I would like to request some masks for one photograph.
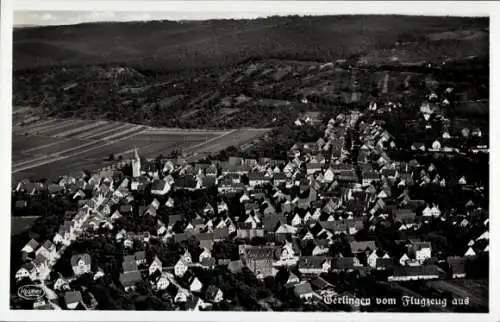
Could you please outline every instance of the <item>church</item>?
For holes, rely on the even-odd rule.
[[[134,157],[132,161],[132,174],[135,179],[141,175],[141,162],[137,147],[134,150]]]

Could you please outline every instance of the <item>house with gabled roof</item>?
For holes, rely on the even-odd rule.
[[[175,233],[174,235],[174,239],[176,243],[180,243],[189,239],[193,236],[194,236],[194,233],[191,231],[186,231],[182,233]]]
[[[254,227],[252,223],[250,222],[241,222],[237,223],[237,237],[243,239],[251,239],[255,237],[264,237],[264,229],[262,228]]]
[[[217,169],[216,165],[212,164],[205,168],[205,175],[208,176],[216,177],[218,173],[218,169]]]
[[[170,191],[171,187],[165,180],[154,180],[152,183],[151,190],[151,194],[156,195],[162,196],[167,194]]]
[[[466,272],[465,268],[466,264],[466,259],[467,258],[463,257],[453,256],[455,257],[448,257],[447,259],[447,263],[449,264],[452,277],[453,278],[465,278],[466,276]]]
[[[170,285],[171,284],[169,279],[167,275],[158,271],[156,271],[153,275],[149,276],[149,278],[152,284],[155,285],[157,290],[166,290]]]
[[[200,264],[202,268],[207,269],[213,269],[216,265],[216,259],[212,257],[208,258],[207,257],[203,257],[200,261]]]
[[[416,221],[416,213],[414,210],[410,209],[403,208],[399,208],[395,210],[395,214],[394,221],[406,225],[410,224],[414,224]]]
[[[184,275],[188,269],[189,265],[189,264],[183,256],[181,256],[177,262],[174,267],[174,272],[175,276],[180,277],[184,276]]]
[[[323,164],[318,162],[317,163],[311,162],[306,164],[306,171],[308,175],[314,174],[322,171]]]
[[[182,303],[186,303],[187,300],[190,295],[188,291],[188,290],[175,287],[176,294],[175,295],[174,299],[174,303],[178,303],[178,304]]]
[[[37,278],[38,271],[36,267],[33,263],[29,262],[24,264],[23,264],[20,269],[16,272],[15,276],[16,280],[20,280],[24,278],[28,278],[33,281]]]
[[[331,148],[331,159],[333,160],[337,160],[341,158],[342,156],[343,148],[344,144],[344,140],[339,138],[340,139],[335,139],[331,140],[326,144],[328,145],[329,144]]]
[[[329,251],[329,241],[325,239],[321,239],[323,240],[318,240],[314,243],[316,243],[316,245],[312,251],[312,256],[319,256],[327,254]]]
[[[206,307],[206,303],[205,303],[197,296],[191,294],[186,298],[185,305],[185,309],[188,311],[198,311],[201,309],[199,308],[204,308]]]
[[[233,274],[241,272],[243,267],[244,267],[244,262],[243,264],[242,260],[231,260],[233,261],[229,261],[227,265],[228,270],[232,272]]]
[[[411,247],[415,252],[415,254],[416,260],[422,263],[427,259],[431,257],[432,249],[432,244],[429,242],[413,242]]]
[[[388,254],[386,254],[382,257],[378,257],[376,260],[375,267],[377,270],[390,270],[394,267],[394,263],[393,259],[388,256]]]
[[[281,222],[277,227],[275,231],[275,237],[276,241],[281,241],[286,240],[287,236],[292,236],[296,234],[297,230],[297,228],[288,224]]]
[[[467,251],[465,252],[464,256],[467,257],[473,257],[477,255],[477,254],[472,247],[469,247]]]
[[[38,248],[39,244],[35,239],[31,239],[20,251],[29,254],[35,252],[36,249]]]
[[[336,272],[345,271],[353,271],[355,267],[356,266],[360,266],[357,257],[337,257],[339,256],[335,257],[331,260],[331,270]]]
[[[172,160],[168,160],[164,163],[162,171],[164,173],[172,173],[175,169],[176,168],[174,162],[173,164]]]
[[[331,258],[324,256],[300,256],[298,262],[298,267],[299,271],[303,274],[320,274],[324,272],[328,272],[331,267]]]
[[[294,264],[296,263],[301,252],[300,248],[295,239],[294,238],[292,242],[286,241],[285,242],[280,251],[279,258],[280,262],[285,262],[289,264]]]
[[[209,251],[211,251],[216,240],[220,238],[220,237],[216,239],[215,232],[210,232],[212,233],[198,233],[194,235],[196,239],[200,242],[200,248]]]
[[[210,250],[207,248],[202,248],[203,250],[199,256],[198,261],[201,263],[204,259],[208,259],[212,258],[211,249]]]
[[[178,190],[182,190],[193,191],[202,187],[202,181],[201,177],[197,177],[192,175],[185,175],[178,178],[177,179],[175,183],[175,188]]]
[[[246,266],[256,275],[260,278],[263,278],[267,276],[274,275],[273,264],[279,257],[280,249],[278,246],[260,246],[240,245],[239,250],[241,259],[245,262]]]
[[[88,273],[90,273],[91,269],[91,259],[89,254],[85,253],[81,254],[77,254],[72,256],[70,260],[71,265],[74,273],[76,276]]]
[[[114,213],[113,211],[113,213],[110,217],[111,221],[114,221],[123,217],[121,213],[117,210],[116,209]]]
[[[339,183],[343,183],[345,184],[350,183],[354,183],[358,181],[358,178],[354,169],[351,170],[343,171],[337,175],[337,179]]]
[[[70,309],[75,309],[80,305],[83,303],[82,295],[80,291],[66,291],[64,295],[64,302],[67,308]]]
[[[64,225],[60,225],[58,232],[55,235],[53,239],[54,244],[58,245],[59,244],[65,244],[66,246],[70,244],[70,230],[69,226],[62,224]]]
[[[136,251],[134,254],[135,259],[137,266],[139,266],[145,264],[146,264],[146,255],[145,251]]]
[[[277,213],[275,214],[264,214],[262,222],[263,227],[265,232],[275,232],[278,226],[282,224],[286,223],[286,219],[282,213]]]
[[[294,288],[294,294],[299,298],[307,302],[312,300],[315,294],[309,282],[302,282],[300,283],[295,285]]]
[[[15,208],[18,209],[22,209],[27,207],[28,206],[28,202],[25,200],[17,200],[15,203]]]
[[[62,291],[71,290],[68,280],[67,280],[60,275],[54,282],[54,284],[53,289],[56,291]]]
[[[223,294],[222,290],[218,287],[212,284],[213,285],[209,285],[205,293],[205,300],[208,302],[213,303],[217,303],[221,302],[224,298],[223,299]]]
[[[423,280],[438,279],[443,275],[443,271],[435,265],[422,265],[420,266],[394,266],[393,268],[392,275],[388,276],[388,281],[400,281],[419,280]]]
[[[271,183],[272,177],[268,176],[266,176],[266,174],[262,172],[248,172],[248,176],[249,184],[252,187],[259,186]]]
[[[333,292],[333,290],[334,286],[330,283],[321,277],[319,276],[316,277],[310,280],[311,285],[313,288],[315,290],[319,292],[328,291]]]
[[[57,255],[56,247],[51,241],[47,240],[36,250],[35,255],[41,254],[45,256],[49,261],[54,261]]]
[[[349,225],[347,222],[343,221],[320,221],[319,223],[323,229],[324,230],[331,233],[336,234],[348,233],[349,229]],[[327,233],[328,237],[332,235]]]
[[[299,226],[303,224],[303,220],[302,216],[298,213],[295,213],[295,214],[291,220],[291,225],[295,227]]]
[[[191,292],[200,293],[203,287],[203,285],[199,279],[196,276],[192,275],[188,282],[189,285],[189,289]]]
[[[134,289],[135,289],[136,284],[140,282],[142,279],[141,273],[139,271],[135,270],[133,271],[129,271],[122,273],[121,273],[119,278],[120,282],[125,289],[126,292],[128,292]]]
[[[128,255],[123,258],[122,267],[123,272],[137,271],[138,269],[136,261],[134,255]]]
[[[381,181],[380,180],[380,175],[377,171],[373,170],[368,170],[366,171],[362,171],[361,178],[362,176],[362,184],[365,186],[367,186],[375,182]]]
[[[279,186],[285,184],[287,181],[287,177],[285,173],[283,172],[274,172],[273,175],[273,182],[275,186]]]
[[[374,240],[370,240],[366,241],[352,241],[350,244],[351,250],[353,254],[363,253],[370,252],[370,253],[375,251],[376,249],[376,245]]]

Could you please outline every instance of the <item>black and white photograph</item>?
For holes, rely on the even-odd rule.
[[[490,18],[486,10],[484,15],[369,14],[299,13],[234,12],[216,16],[213,11],[117,10],[14,10],[12,14],[12,51],[12,55],[11,120],[10,185],[10,264],[8,277],[10,310],[307,312],[450,313],[490,313],[490,303],[490,261]]]

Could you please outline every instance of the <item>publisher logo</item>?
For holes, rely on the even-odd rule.
[[[27,285],[20,287],[18,290],[18,296],[24,299],[29,300],[36,300],[45,295],[44,289],[37,285]]]

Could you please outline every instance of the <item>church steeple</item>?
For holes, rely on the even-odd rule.
[[[137,147],[135,147],[134,150],[134,158],[132,161],[132,171],[133,177],[139,177],[141,173],[141,162],[139,154]]]

